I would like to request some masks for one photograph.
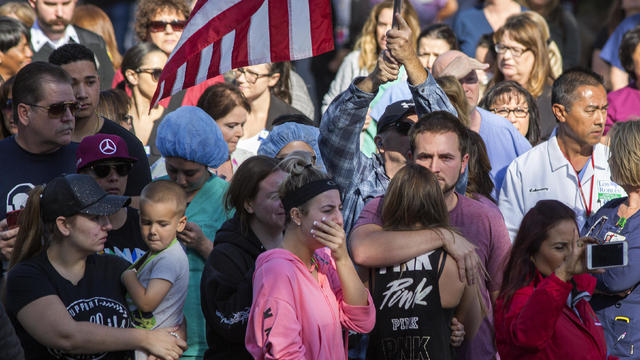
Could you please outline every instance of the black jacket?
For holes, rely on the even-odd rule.
[[[255,268],[256,257],[266,250],[250,228],[246,234],[241,233],[239,219],[237,215],[225,222],[216,234],[213,249],[206,263],[201,282],[201,300],[202,308],[206,321],[206,335],[209,348],[205,353],[204,359],[253,359],[244,346],[244,342],[248,319],[252,301],[252,279]]]
[[[101,90],[111,89],[113,79],[115,72],[113,65],[107,53],[105,42],[100,35],[97,34],[83,28],[73,25],[68,26],[73,26],[78,36],[79,42],[83,45],[92,50],[96,58],[99,76],[101,84]],[[54,50],[47,42],[36,53],[35,50],[31,61],[41,61],[48,62],[49,56]]]

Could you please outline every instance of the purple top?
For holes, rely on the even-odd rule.
[[[421,29],[435,22],[437,16],[441,9],[445,7],[447,0],[410,0],[410,1],[418,15]],[[372,6],[378,4],[384,0],[369,0]]]
[[[608,93],[607,98],[609,104],[604,132],[605,136],[607,134],[613,125],[617,122],[621,122],[640,117],[640,92],[636,84],[633,82],[625,87],[615,91]]]
[[[496,352],[493,336],[493,315],[490,298],[490,292],[499,291],[503,275],[503,267],[509,255],[511,244],[508,232],[501,213],[495,207],[491,207],[461,195],[458,195],[458,203],[449,213],[450,224],[459,230],[465,238],[477,246],[477,252],[489,275],[488,281],[480,286],[487,309],[487,314],[475,338],[469,343],[465,343],[458,353],[457,359],[494,359]],[[368,224],[382,225],[380,202],[384,198],[380,196],[373,199],[366,203],[358,219],[353,228]]]

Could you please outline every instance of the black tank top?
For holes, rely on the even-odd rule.
[[[371,333],[367,353],[367,360],[389,360],[402,359],[411,360],[434,359],[448,360],[453,358],[453,351],[450,345],[450,323],[454,309],[443,309],[441,305],[438,281],[442,273],[447,255],[441,248],[413,259],[403,264],[392,267],[374,269],[370,280],[374,303],[376,307],[376,325]],[[439,268],[438,266],[440,255],[444,254]]]

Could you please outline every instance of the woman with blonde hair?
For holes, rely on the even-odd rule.
[[[361,34],[354,47],[354,50],[345,57],[327,93],[323,98],[322,105],[322,112],[324,112],[333,99],[339,94],[348,88],[349,84],[358,76],[366,76],[374,69],[380,52],[386,49],[386,33],[391,27],[393,19],[393,0],[386,0],[373,7],[362,29]],[[401,14],[413,32],[411,42],[415,48],[417,39],[416,37],[420,32],[420,26],[417,15],[413,7],[409,1],[404,1]],[[401,73],[398,80],[406,78],[406,74]]]
[[[640,264],[635,260],[640,254],[640,222],[637,217],[640,206],[640,121],[617,122],[609,133],[610,139],[609,147],[610,151],[609,165],[611,170],[611,180],[623,188],[628,196],[611,200],[599,209],[596,214],[591,216],[582,229],[583,234],[593,227],[591,234],[599,241],[617,241],[624,240],[628,242],[628,257],[630,261],[627,266],[607,269],[603,274],[596,274],[598,294],[594,294],[591,303],[602,325],[609,354],[624,359],[637,358],[632,347],[640,341],[640,333],[636,331],[640,312],[640,289],[637,285],[640,281]],[[621,321],[619,317],[629,318],[629,321]]]
[[[107,14],[97,6],[90,4],[85,4],[76,6],[71,23],[91,31],[101,36],[105,41],[107,52],[113,64],[115,70],[119,69],[122,62],[122,56],[118,49],[113,25]]]
[[[492,86],[504,80],[513,80],[523,86],[536,100],[540,113],[540,130],[542,139],[547,139],[557,124],[551,109],[551,86],[553,82],[547,44],[538,24],[527,15],[519,14],[508,18],[506,22],[499,30],[494,33],[493,37],[497,54],[497,71],[489,86]]]

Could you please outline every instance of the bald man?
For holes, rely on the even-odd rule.
[[[497,194],[499,193],[507,168],[514,159],[531,149],[530,144],[507,119],[476,106],[479,99],[479,82],[476,70],[484,70],[488,68],[488,64],[483,64],[461,52],[456,50],[452,50],[444,53],[435,60],[433,67],[433,77],[454,76],[461,84],[470,107],[470,129],[480,134],[485,143],[492,168],[490,174],[495,186],[492,194],[495,200],[498,200]]]

